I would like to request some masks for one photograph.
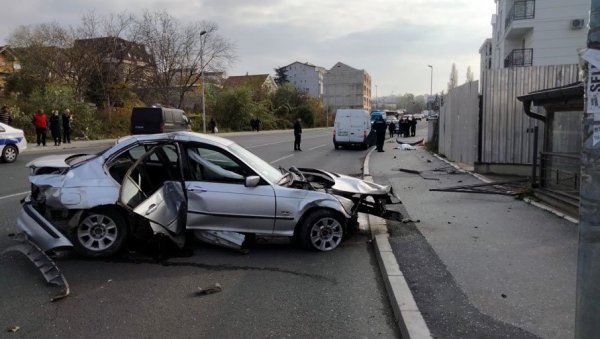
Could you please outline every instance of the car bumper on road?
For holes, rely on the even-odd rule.
[[[26,234],[29,239],[44,251],[61,247],[73,247],[72,243],[33,207],[30,202],[25,202],[17,218],[17,229]]]

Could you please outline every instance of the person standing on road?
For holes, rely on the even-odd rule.
[[[208,125],[209,129],[213,134],[215,133],[217,128],[216,126],[216,122],[213,117],[212,119],[211,117],[211,119]]]
[[[51,134],[54,141],[54,146],[59,146],[61,143],[61,131],[60,127],[61,123],[61,118],[59,115],[58,110],[53,110],[49,122]]]
[[[415,136],[416,134],[416,129],[417,121],[413,116],[410,120],[410,134],[411,136]]]
[[[294,151],[302,151],[300,147],[301,141],[302,128],[301,125],[301,120],[299,117],[294,124],[294,139],[295,137],[294,144]]]
[[[378,152],[384,152],[383,147],[384,142],[385,140],[385,136],[387,129],[387,125],[382,116],[379,116],[375,122],[374,122],[372,127],[376,132],[376,147]]]
[[[8,106],[2,106],[1,110],[0,111],[0,122],[8,125],[12,123],[12,118],[10,112],[10,108],[9,110]]]
[[[73,118],[72,117],[69,109],[65,109],[65,110],[62,115],[62,125],[63,139],[63,143],[71,143],[70,140],[71,131],[72,127],[72,122]]]
[[[260,128],[260,124],[261,122],[259,118],[257,117],[256,121],[255,119],[256,132],[259,132]]]
[[[47,118],[42,109],[39,109],[36,113],[33,118],[33,122],[36,130],[37,143],[37,147],[41,145],[46,146],[46,142],[47,124]]]
[[[389,124],[388,128],[389,126],[389,131],[390,137],[391,139],[394,135],[395,131],[395,123],[392,121],[391,120]]]

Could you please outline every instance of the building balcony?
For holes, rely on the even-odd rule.
[[[504,68],[519,67],[523,67],[532,66],[533,56],[533,49],[515,49],[510,52],[504,61]]]
[[[533,27],[531,20],[535,18],[535,0],[517,0],[510,9],[505,19],[505,31],[508,38],[515,38],[524,34]]]

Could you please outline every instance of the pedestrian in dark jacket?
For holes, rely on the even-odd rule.
[[[259,132],[260,128],[261,121],[260,121],[258,117],[257,118],[255,121],[256,131],[257,132]]]
[[[413,116],[410,120],[409,118],[410,126],[410,134],[411,136],[415,136],[416,134],[416,129],[417,121]]]
[[[47,118],[43,111],[44,110],[39,109],[36,113],[33,118],[33,122],[36,130],[37,144],[39,146],[41,145],[46,146],[46,140],[47,126],[48,128],[47,122]]]
[[[294,151],[299,150],[297,151],[302,151],[300,147],[301,141],[302,128],[301,125],[301,120],[302,119],[298,118],[293,127],[294,127]]]
[[[61,118],[57,110],[53,110],[49,122],[51,134],[54,142],[54,146],[59,146],[61,142]]]
[[[372,126],[372,127],[376,132],[376,147],[378,152],[384,152],[383,147],[384,142],[385,140],[385,136],[387,129],[387,125],[382,116],[379,116],[375,121]]]
[[[62,115],[62,123],[63,139],[63,143],[69,143],[70,145],[70,138],[72,127],[72,121],[73,119],[69,109],[65,109],[65,110]]]
[[[7,107],[9,106],[3,106],[0,111],[0,122],[6,124],[11,124],[12,122],[11,114],[10,113],[10,109]]]
[[[392,121],[391,120],[388,127],[389,131],[390,137],[391,139],[394,135],[395,131],[395,123]]]
[[[212,133],[214,134],[215,133],[217,128],[216,124],[216,120],[215,122],[214,118],[211,118],[210,123],[209,121],[208,127],[211,132]]]

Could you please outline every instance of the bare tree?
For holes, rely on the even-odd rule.
[[[474,75],[471,69],[471,66],[468,66],[466,74],[466,82],[470,82],[474,81]]]
[[[76,31],[76,39],[73,45],[73,53],[79,57],[79,72],[81,77],[86,77],[88,84],[88,95],[103,105],[106,109],[110,120],[113,105],[124,99],[123,95],[128,93],[128,86],[132,85],[135,79],[135,75],[139,74],[138,67],[144,67],[150,63],[149,57],[145,58],[145,50],[137,43],[127,40],[129,38],[133,21],[133,17],[127,13],[111,14],[105,17],[99,17],[92,11],[82,17],[81,24]]]
[[[450,74],[450,76],[448,84],[448,92],[457,87],[458,83],[458,72],[455,63],[453,63],[452,66]]]
[[[214,71],[224,71],[235,59],[233,45],[218,33],[218,28],[216,24],[206,21],[183,24],[165,11],[154,12],[146,11],[136,22],[134,33],[135,40],[144,45],[154,62],[154,68],[151,81],[156,95],[164,102],[170,102],[173,97],[177,97],[177,107],[182,107],[186,94],[200,85],[203,72]]]

